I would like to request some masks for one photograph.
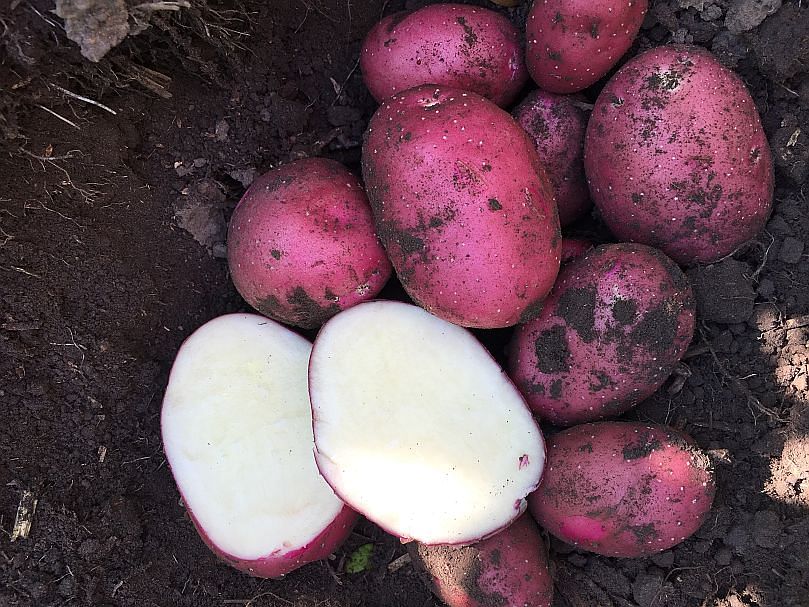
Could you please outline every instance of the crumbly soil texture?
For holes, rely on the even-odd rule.
[[[219,562],[197,538],[161,452],[159,409],[172,360],[184,338],[205,321],[223,313],[247,309],[229,281],[225,256],[226,223],[237,201],[256,175],[284,161],[307,156],[331,156],[358,172],[362,133],[376,105],[362,84],[358,58],[362,37],[382,15],[426,4],[420,0],[196,0],[156,3],[103,0],[76,2],[44,0],[8,0],[0,6],[0,606],[62,606],[428,607],[438,605],[407,561],[404,546],[365,521],[335,556],[274,581],[249,578]],[[647,47],[673,42],[698,44],[711,50],[745,79],[761,114],[776,162],[776,204],[761,236],[718,265],[688,269],[700,307],[697,334],[681,367],[659,392],[632,412],[630,418],[667,423],[690,434],[709,453],[719,476],[713,514],[692,539],[649,559],[600,558],[550,539],[557,607],[809,607],[809,230],[809,4],[804,0],[655,0],[629,56]],[[509,331],[477,332],[501,362]],[[574,234],[609,240],[596,216],[573,227]],[[528,6],[505,9],[490,5],[523,25]],[[371,545],[367,565],[351,555]],[[585,93],[592,103],[603,81]],[[402,297],[395,283],[384,294]]]

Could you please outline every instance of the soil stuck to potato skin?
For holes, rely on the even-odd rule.
[[[126,39],[97,64],[82,60],[47,0],[13,1],[0,6],[0,180],[0,580],[0,606],[250,607],[437,607],[411,566],[398,559],[407,552],[397,541],[365,521],[332,560],[307,566],[277,582],[249,578],[218,562],[197,536],[183,508],[162,453],[159,430],[160,403],[173,357],[185,337],[202,323],[222,313],[248,310],[229,283],[222,239],[227,218],[252,178],[279,162],[321,154],[344,162],[358,173],[362,133],[375,106],[363,86],[356,64],[362,37],[382,14],[424,6],[424,1],[273,0],[194,0],[184,11],[156,11],[147,30]],[[719,477],[715,506],[703,528],[688,541],[651,559],[606,559],[551,541],[557,607],[804,607],[809,605],[809,272],[805,245],[809,239],[809,206],[804,193],[809,173],[809,5],[788,0],[771,16],[757,1],[654,1],[633,51],[671,42],[696,44],[711,49],[748,84],[762,117],[776,163],[776,206],[764,234],[734,255],[752,271],[734,274],[739,292],[755,289],[754,306],[734,306],[721,296],[731,288],[701,289],[699,305],[726,322],[701,321],[686,368],[627,417],[670,424],[690,434],[709,454]],[[36,504],[28,537],[9,541],[20,503]],[[368,567],[358,574],[345,571],[350,554],[368,542],[375,546]],[[501,362],[510,331],[476,332]],[[603,240],[599,223],[583,222],[574,232]],[[117,115],[62,93],[56,86],[103,103]],[[528,10],[525,4],[507,13],[519,24]],[[393,282],[382,296],[404,298],[401,288]],[[733,33],[723,25],[732,14]],[[598,86],[585,95],[593,102]]]

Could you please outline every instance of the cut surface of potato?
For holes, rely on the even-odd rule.
[[[488,536],[507,525],[525,510],[525,496],[537,486],[544,463],[544,440],[522,397],[499,366],[469,332],[406,303],[380,301],[361,304],[336,316],[323,327],[315,343],[310,364],[310,396],[312,401],[317,464],[324,476],[344,501],[393,534],[427,544],[464,544]]]
[[[318,472],[312,452],[313,440],[307,385],[307,372],[311,343],[272,320],[253,314],[232,314],[213,319],[195,332],[183,345],[174,363],[162,410],[162,428],[165,451],[179,489],[202,537],[217,552],[231,562],[278,558],[303,550],[333,522],[345,507]],[[273,576],[282,573],[271,567],[263,573]],[[251,571],[261,576],[261,566],[253,565]]]

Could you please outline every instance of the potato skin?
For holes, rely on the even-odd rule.
[[[432,84],[472,91],[486,97],[502,107],[513,101],[528,79],[519,32],[506,17],[488,9],[459,4],[434,4],[412,12],[399,12],[385,18],[372,28],[366,37],[360,57],[360,63],[365,83],[376,100],[380,102],[395,94],[423,84]]]
[[[551,187],[528,136],[507,113],[476,93],[424,85],[390,98],[375,113],[366,132],[363,153],[363,173],[379,236],[407,293],[422,307],[445,320],[467,327],[490,328],[510,326],[537,313],[539,305],[550,290],[558,272],[561,240],[558,217]]]
[[[554,188],[561,226],[567,226],[583,216],[592,206],[584,170],[583,155],[587,116],[576,98],[536,90],[529,94],[525,99],[511,114],[533,140],[542,162]]]
[[[373,298],[382,288],[393,271],[375,234],[370,208],[359,180],[338,162],[322,158],[312,158],[295,161],[270,171],[258,178],[245,193],[233,214],[228,231],[228,260],[233,283],[244,299],[265,316],[304,328],[316,328],[339,311]]]
[[[680,264],[709,263],[727,255],[762,230],[772,208],[773,176],[771,152],[754,103],[742,81],[703,49],[685,46],[665,46],[647,51],[626,64],[608,83],[597,100],[587,131],[585,147],[585,165],[591,194],[607,225],[619,239],[645,243],[659,248]]]
[[[570,93],[580,91],[597,82],[615,65],[631,46],[639,30],[648,7],[649,0],[535,0],[528,15],[526,25],[526,62],[531,77],[542,89],[556,93]]]
[[[506,605],[518,605],[522,607],[550,607],[553,596],[553,581],[549,573],[547,551],[538,527],[530,515],[525,514],[504,530],[471,546],[427,546],[414,542],[408,543],[408,550],[417,569],[424,574],[434,593],[450,607],[490,607]]]
[[[192,521],[201,539],[219,559],[238,570],[255,577],[266,578],[278,578],[309,563],[327,558],[348,539],[360,515],[345,505],[331,523],[305,546],[293,548],[287,552],[274,552],[258,559],[240,559],[225,552],[212,542],[191,512],[187,510]]]
[[[511,376],[531,407],[542,419],[564,426],[615,416],[626,411],[654,392],[667,378],[686,350],[693,336],[695,305],[690,285],[682,271],[659,251],[640,244],[611,244],[600,246],[563,267],[556,284],[537,318],[517,328],[512,339],[509,366]]]
[[[540,525],[558,538],[584,549],[607,556],[630,557],[646,556],[668,549],[686,539],[700,527],[709,513],[715,493],[714,470],[708,458],[687,435],[665,426],[635,422],[601,422],[575,426],[550,437],[547,463],[539,489],[529,496],[529,509]]]
[[[578,258],[583,256],[596,246],[588,240],[579,238],[562,238],[561,259],[561,264],[566,264]]]

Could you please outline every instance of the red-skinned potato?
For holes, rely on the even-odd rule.
[[[576,426],[550,437],[547,464],[540,486],[529,498],[530,511],[542,527],[565,542],[602,555],[621,557],[643,557],[668,549],[692,535],[705,522],[715,495],[715,482],[711,462],[689,437],[669,427],[637,422],[600,422]]]
[[[223,560],[241,571],[260,577],[278,577],[311,562],[328,557],[349,535],[358,515],[343,504],[318,473],[313,454],[312,420],[307,387],[307,372],[311,343],[281,325],[254,314],[232,314],[215,318],[198,329],[184,342],[173,364],[162,407],[161,430],[166,457],[189,514],[202,540]]]
[[[534,142],[540,158],[552,183],[556,199],[561,227],[568,225],[585,215],[592,206],[583,165],[584,141],[588,115],[582,107],[583,103],[574,97],[554,94],[539,90],[529,94],[525,99],[512,113],[515,119],[526,131]]]
[[[425,576],[434,593],[449,607],[490,607],[494,605],[512,605],[522,607],[550,607],[553,596],[553,581],[549,572],[547,552],[538,527],[530,515],[524,514],[506,529],[489,538],[466,547],[444,546],[428,546],[414,542],[408,543],[408,549],[414,564]]]
[[[592,197],[605,222],[618,239],[645,243],[659,248],[680,264],[707,263],[723,258],[761,231],[772,209],[773,173],[770,149],[754,103],[742,81],[702,48],[669,45],[645,52],[623,66],[607,84],[599,96],[588,125],[585,147],[585,166]]]
[[[417,306],[391,301],[376,301],[361,304],[334,317],[319,332],[310,358],[309,380],[317,463],[323,477],[346,503],[391,534],[427,544],[470,544],[506,528],[526,509],[525,497],[537,487],[544,463],[544,439],[523,398],[485,348],[466,330],[433,316]]]
[[[412,12],[399,12],[384,18],[367,34],[360,57],[360,63],[365,83],[376,100],[380,102],[395,94],[423,84],[432,84],[472,91],[486,97],[502,107],[510,104],[528,80],[518,29],[505,17],[489,9],[459,4],[434,4]]]
[[[695,304],[688,280],[680,269],[661,252],[640,244],[611,244],[598,247],[563,267],[556,284],[537,318],[517,328],[512,339],[509,364],[511,375],[533,410],[543,419],[558,425],[570,425],[619,415],[650,395],[663,384],[685,352],[693,336]]]
[[[338,162],[320,157],[295,161],[270,171],[258,178],[245,193],[233,214],[228,231],[228,260],[233,283],[244,299],[265,316],[304,328],[316,328],[334,314],[357,303],[371,299],[380,291],[390,277],[392,269],[375,234],[370,208],[359,180]]]
[[[551,187],[530,138],[507,113],[476,93],[424,85],[390,98],[375,113],[366,133],[363,151],[363,173],[379,236],[404,287],[413,300],[435,315],[462,326],[482,328],[506,327],[535,315],[558,273],[560,241],[559,223]]]
[[[609,71],[629,49],[639,30],[648,7],[648,0],[535,0],[526,20],[526,63],[531,77],[542,89],[557,93],[570,93],[580,91],[595,83]]]

